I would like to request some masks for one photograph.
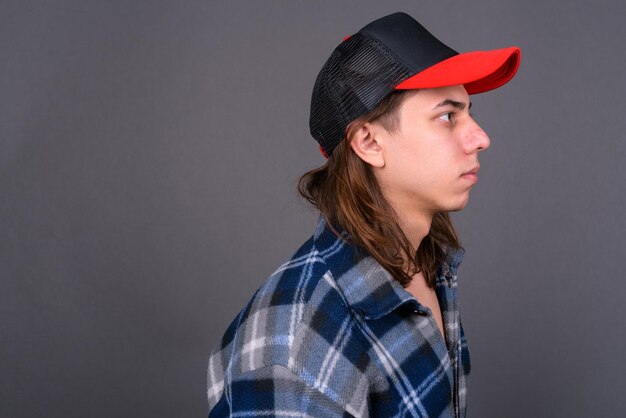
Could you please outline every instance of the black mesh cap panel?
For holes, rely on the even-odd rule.
[[[402,81],[409,77],[412,73],[409,68],[402,64],[384,45],[368,34],[359,32],[342,42],[333,52],[322,68],[315,82],[311,101],[310,132],[328,156],[342,139],[349,122],[371,111]]]

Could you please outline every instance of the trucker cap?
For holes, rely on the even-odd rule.
[[[502,86],[514,76],[519,66],[521,56],[520,49],[514,46],[500,49],[459,53],[441,42],[411,16],[401,11],[378,19],[366,25],[355,34],[345,37],[332,53],[317,76],[312,93],[309,125],[311,134],[319,144],[322,154],[328,157],[343,138],[346,128],[351,121],[373,110],[388,95],[395,90],[433,88],[462,84],[469,94],[482,93]]]

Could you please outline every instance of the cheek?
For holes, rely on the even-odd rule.
[[[394,177],[389,180],[394,183],[400,188],[405,189],[413,193],[428,189],[437,184],[437,179],[439,176],[436,166],[432,164],[433,160],[427,156],[405,155],[395,161],[394,170],[390,173]]]
[[[455,153],[453,142],[440,136],[432,137],[423,135],[411,140],[403,137],[405,141],[396,143],[394,147],[388,150],[386,157],[386,170],[382,179],[386,187],[405,193],[416,194],[429,194],[436,193],[438,189],[446,187],[450,181],[450,175]]]
[[[453,169],[454,161],[452,154],[444,152],[440,148],[437,152],[425,153],[422,157],[414,160],[412,167],[406,167],[406,172],[412,173],[411,178],[406,178],[407,182],[406,186],[413,192],[426,195],[437,195],[443,193],[450,189],[454,182]]]

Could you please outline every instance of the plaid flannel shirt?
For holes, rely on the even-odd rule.
[[[444,322],[444,340],[428,307],[421,304],[370,256],[334,236],[321,216],[315,234],[298,249],[291,259],[278,268],[258,290],[228,328],[219,345],[211,353],[208,370],[208,391],[209,417],[447,417],[464,418],[466,413],[466,380],[470,370],[469,352],[460,320],[457,299],[457,269],[463,257],[463,250],[448,250],[437,275],[436,291]]]

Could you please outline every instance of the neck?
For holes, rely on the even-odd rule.
[[[429,234],[434,214],[427,210],[415,206],[405,201],[398,201],[387,196],[384,196],[393,209],[397,217],[399,225],[411,245],[413,250],[417,252],[422,240]]]
[[[419,248],[421,242],[429,233],[432,222],[432,216],[430,215],[415,214],[407,215],[398,213],[399,220],[399,224],[405,235],[415,250]]]

